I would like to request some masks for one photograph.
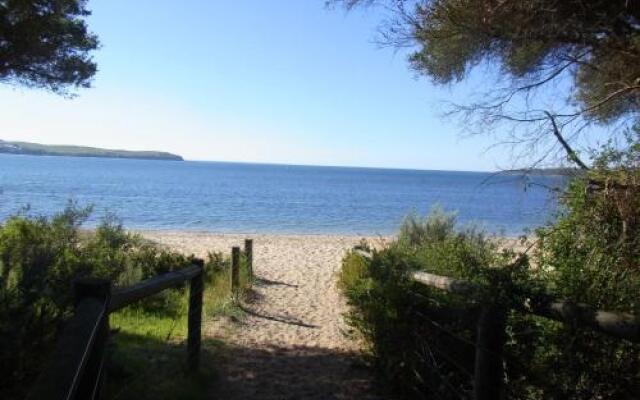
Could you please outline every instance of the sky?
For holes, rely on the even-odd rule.
[[[124,149],[169,151],[193,160],[454,170],[495,170],[509,166],[509,152],[500,148],[486,151],[493,141],[486,137],[465,137],[458,122],[441,118],[444,102],[465,98],[476,81],[461,87],[436,87],[408,67],[407,53],[375,45],[376,28],[385,16],[375,9],[351,11],[325,7],[325,0],[259,0],[225,1],[189,0],[179,2],[164,0],[90,0],[89,28],[99,36],[102,46],[94,54],[99,70],[90,89],[80,89],[72,100],[45,91],[5,85],[0,87],[1,126],[0,139]]]

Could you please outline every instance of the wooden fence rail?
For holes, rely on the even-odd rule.
[[[585,304],[548,298],[528,305],[523,305],[522,309],[532,314],[562,322],[590,328],[620,339],[625,339],[636,343],[640,342],[640,318],[627,313],[618,313],[596,310]],[[472,295],[479,290],[477,286],[465,281],[423,272],[415,272],[412,277],[423,284],[457,294]]]
[[[104,366],[104,355],[109,334],[109,314],[164,290],[189,282],[188,330],[187,337],[187,366],[189,371],[195,371],[199,367],[204,282],[203,278],[204,264],[203,260],[195,259],[192,266],[157,276],[128,287],[112,289],[109,280],[93,279],[85,279],[74,282],[75,312],[66,325],[57,343],[51,360],[44,369],[29,396],[28,400],[51,399],[56,400],[87,399],[99,399],[105,377]],[[231,281],[233,294],[236,299],[240,288],[240,247],[232,247]],[[247,238],[244,243],[244,253],[250,282],[253,278],[253,241]]]
[[[243,255],[246,266],[247,280],[250,285],[252,284],[254,276],[253,271],[253,239],[245,239],[243,251],[238,247],[232,247],[231,268],[231,288],[234,300],[234,301],[238,301],[238,295],[241,290],[240,283],[241,255]]]
[[[74,282],[75,312],[66,325],[56,345],[51,361],[44,369],[29,396],[29,400],[50,399],[56,400],[87,399],[99,399],[105,376],[104,365],[104,355],[109,334],[109,313],[113,312],[166,289],[178,286],[189,280],[190,284],[187,347],[188,355],[188,368],[192,371],[198,368],[201,337],[201,325],[203,282],[203,260],[195,260],[194,265],[181,270],[168,273],[148,279],[130,287],[111,290],[111,281],[98,279],[85,279]]]
[[[252,281],[254,276],[253,267],[253,240],[251,239],[245,239],[244,246],[244,253],[246,258],[248,274],[250,283]]]
[[[108,333],[108,305],[110,297],[110,285],[108,281],[100,280],[82,280],[74,283],[75,314],[68,322],[56,346],[52,360],[41,375],[34,390],[30,392],[29,399],[68,399],[79,398],[94,399],[101,388],[103,361],[102,354],[104,350]]]
[[[240,247],[232,247],[231,270],[231,287],[234,300],[238,301],[238,293],[240,289]]]
[[[490,304],[481,306],[477,324],[476,339],[476,350],[474,372],[474,399],[479,400],[500,399],[502,395],[503,363],[502,357],[504,344],[506,338],[505,325],[508,309],[503,308],[498,304]],[[592,329],[620,339],[628,340],[636,343],[640,342],[640,319],[634,315],[623,313],[616,313],[593,309],[587,305],[547,298],[533,304],[523,305],[519,310],[565,323]],[[422,272],[416,272],[412,275],[414,280],[425,285],[452,293],[471,297],[479,291],[480,287],[464,280]]]

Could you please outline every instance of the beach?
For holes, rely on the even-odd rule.
[[[210,251],[220,251],[228,254],[232,246],[242,246],[245,237],[254,240],[254,269],[257,280],[251,299],[244,304],[245,315],[240,319],[222,318],[208,321],[203,328],[205,337],[223,340],[227,349],[221,363],[221,380],[215,390],[218,395],[229,399],[252,398],[278,399],[289,398],[375,398],[371,373],[362,367],[358,354],[358,345],[344,334],[348,328],[342,318],[346,305],[336,286],[336,278],[343,255],[363,238],[356,236],[311,235],[218,234],[193,232],[145,231],[142,236],[178,251],[203,257]],[[385,239],[369,237],[371,243],[382,246]]]
[[[245,345],[307,346],[346,350],[354,350],[354,345],[343,335],[344,327],[341,316],[346,310],[346,306],[336,287],[336,275],[339,271],[341,260],[345,253],[363,238],[355,236],[308,235],[251,235],[186,232],[143,232],[143,236],[177,251],[206,258],[207,252],[219,251],[229,255],[232,246],[242,246],[245,238],[252,238],[254,251],[254,272],[258,280],[251,305],[254,312],[272,319],[249,315],[244,323],[249,327],[233,339]],[[382,241],[377,238],[367,238],[368,241]],[[214,335],[219,334],[210,326]]]
[[[203,328],[205,338],[224,340],[227,349],[221,359],[221,379],[216,388],[216,393],[230,399],[251,398],[257,396],[268,399],[299,398],[377,398],[371,371],[362,367],[359,344],[347,337],[348,328],[343,319],[347,306],[336,285],[341,259],[347,251],[363,239],[375,247],[383,247],[392,237],[367,237],[339,235],[223,234],[181,231],[141,231],[142,235],[173,250],[204,257],[210,252],[218,251],[228,254],[232,246],[242,246],[245,238],[253,239],[255,275],[257,279],[251,298],[242,306],[245,312],[243,318],[220,318],[207,321]],[[501,239],[505,246],[517,245],[516,239]]]

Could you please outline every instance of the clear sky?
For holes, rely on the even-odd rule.
[[[0,86],[1,138],[53,144],[74,144],[113,148],[172,151],[192,160],[205,160],[463,170],[493,170],[510,164],[505,150],[485,151],[492,139],[480,137],[462,138],[458,124],[440,118],[443,101],[464,97],[466,88],[435,88],[424,78],[417,78],[406,62],[406,54],[374,45],[376,27],[382,17],[376,10],[350,12],[325,8],[325,0],[231,1],[188,0],[181,2],[162,0],[90,0],[90,27],[100,38],[103,47],[94,54],[99,67],[92,89],[79,91],[79,96],[71,100],[40,90]]]

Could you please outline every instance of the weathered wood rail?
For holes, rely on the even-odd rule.
[[[156,276],[128,287],[112,289],[110,281],[99,279],[84,279],[76,281],[73,286],[75,311],[62,332],[54,350],[51,360],[45,367],[29,396],[28,400],[50,399],[54,400],[91,399],[99,399],[105,379],[105,354],[109,333],[109,314],[165,290],[189,283],[188,327],[187,340],[187,369],[192,372],[198,369],[200,357],[204,278],[204,261],[196,258],[192,265],[183,269]],[[240,288],[240,268],[241,252],[240,247],[233,247],[230,276],[232,293],[236,299]],[[244,243],[244,252],[249,281],[253,280],[253,239],[246,239]]]
[[[508,309],[497,304],[481,305],[476,328],[476,335],[474,377],[474,400],[493,400],[502,398],[503,362],[502,354],[506,337],[505,326]],[[519,310],[572,325],[593,329],[616,338],[628,340],[636,343],[640,343],[640,319],[636,316],[624,313],[616,313],[593,309],[587,305],[548,298],[531,304],[523,305]],[[460,295],[472,297],[479,291],[480,287],[464,280],[422,272],[416,272],[412,274],[414,280],[424,285]]]
[[[198,369],[201,338],[201,325],[203,282],[203,260],[195,260],[192,266],[148,279],[130,287],[111,289],[111,281],[100,279],[84,279],[74,282],[74,289],[75,312],[66,325],[57,343],[50,363],[45,367],[27,399],[96,399],[100,397],[105,377],[105,354],[109,331],[109,314],[159,292],[189,282],[189,304],[187,350],[188,356],[188,368],[192,371]]]
[[[244,248],[242,251],[239,246],[232,247],[231,264],[231,275],[230,273],[232,295],[235,301],[238,301],[238,297],[241,290],[240,283],[241,255],[245,257],[247,277],[249,284],[252,284],[254,276],[253,273],[253,239],[245,239],[244,244]]]

